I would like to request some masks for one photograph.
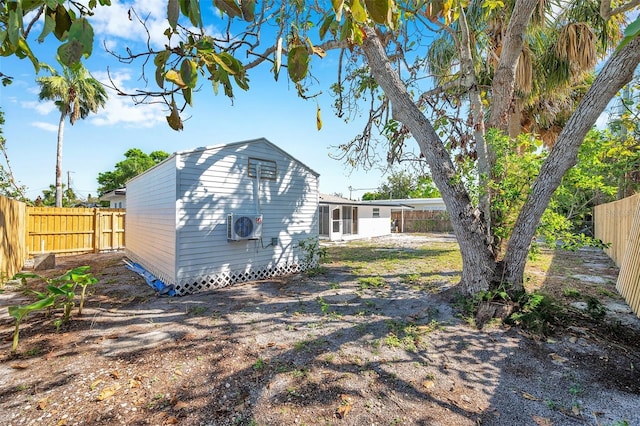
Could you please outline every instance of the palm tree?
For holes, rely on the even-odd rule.
[[[67,116],[72,126],[79,119],[85,119],[90,112],[97,113],[98,109],[105,106],[108,95],[100,82],[92,78],[81,63],[72,68],[62,65],[63,74],[61,75],[52,70],[53,75],[46,77],[41,77],[36,80],[40,87],[39,100],[53,100],[61,114],[59,122],[57,140],[56,177],[56,207],[61,207],[63,195],[62,178],[62,153],[64,126]]]

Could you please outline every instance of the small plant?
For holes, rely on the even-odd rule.
[[[82,266],[68,271],[64,274],[58,277],[51,279],[31,273],[20,273],[15,275],[13,279],[21,279],[23,286],[26,286],[26,282],[28,278],[38,278],[44,280],[47,284],[47,292],[39,292],[33,291],[32,293],[36,294],[39,300],[30,304],[24,305],[8,306],[8,314],[16,320],[11,352],[15,352],[19,341],[19,328],[22,321],[29,313],[40,310],[45,310],[49,311],[56,303],[59,298],[63,298],[63,317],[54,323],[57,330],[63,322],[67,322],[71,316],[71,312],[75,304],[76,291],[77,287],[81,288],[80,300],[79,304],[78,315],[81,315],[86,295],[86,288],[90,285],[94,285],[98,281],[92,274],[88,273],[90,266]]]
[[[51,306],[55,303],[56,298],[54,295],[25,306],[8,306],[8,314],[16,320],[11,352],[15,352],[17,348],[19,340],[19,330],[22,320],[30,313],[34,311],[45,309]]]
[[[262,358],[258,358],[258,359],[253,365],[253,369],[257,371],[260,370],[262,370],[265,366],[265,362]]]
[[[192,315],[202,315],[207,310],[206,306],[192,306],[187,309],[187,314]]]
[[[604,296],[611,298],[616,298],[618,297],[617,293],[601,287],[597,289],[598,293]]]
[[[563,295],[566,297],[574,298],[578,298],[582,295],[581,294],[578,289],[572,288],[564,288],[563,291]]]
[[[561,324],[565,315],[564,309],[550,296],[535,292],[530,294],[523,292],[517,300],[520,307],[518,311],[512,314],[507,318],[507,322],[521,326],[527,330],[538,335],[549,335],[556,324]]]
[[[434,320],[425,325],[417,325],[412,322],[403,322],[391,320],[387,320],[386,324],[389,331],[387,335],[384,339],[384,344],[390,347],[402,348],[415,353],[421,345],[422,346],[424,336],[440,328],[440,326],[438,322]]]
[[[606,315],[607,310],[597,298],[591,297],[587,297],[587,312],[593,319],[598,320],[602,320]]]
[[[329,286],[330,286],[331,289],[335,290],[339,288],[340,284],[337,282],[331,282]]]
[[[385,287],[386,283],[383,277],[379,276],[373,276],[371,277],[359,277],[358,280],[360,289],[379,288]]]
[[[318,271],[323,269],[318,267],[319,261],[325,258],[327,254],[327,250],[325,247],[321,247],[318,237],[311,237],[306,239],[299,241],[298,245],[304,253],[303,263],[308,273],[318,275]]]
[[[415,285],[420,283],[420,274],[414,273],[410,274],[405,274],[401,276],[401,281],[406,284],[411,285]]]
[[[330,306],[327,302],[326,303],[322,297],[318,297],[318,303],[320,304],[321,310],[326,316],[329,311],[330,307]]]

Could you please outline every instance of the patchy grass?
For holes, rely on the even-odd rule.
[[[361,287],[370,288],[378,288],[384,286],[383,282],[397,281],[416,290],[432,291],[434,285],[445,283],[454,284],[460,280],[461,266],[461,257],[456,243],[432,243],[428,246],[422,246],[415,248],[381,247],[373,245],[369,242],[352,242],[347,246],[336,246],[328,247],[327,253],[331,263],[342,265],[350,270],[352,274],[359,276],[358,281]]]

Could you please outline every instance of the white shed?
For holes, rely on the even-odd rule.
[[[199,148],[175,153],[159,164],[127,182],[126,255],[177,295],[193,293],[244,281],[259,279],[301,271],[310,266],[306,254],[298,244],[302,241],[318,237],[318,174],[266,139],[258,139],[216,146]]]

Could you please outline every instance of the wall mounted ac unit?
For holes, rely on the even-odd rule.
[[[262,215],[258,214],[232,214],[227,214],[227,238],[229,241],[252,240],[258,239],[262,237]]]

